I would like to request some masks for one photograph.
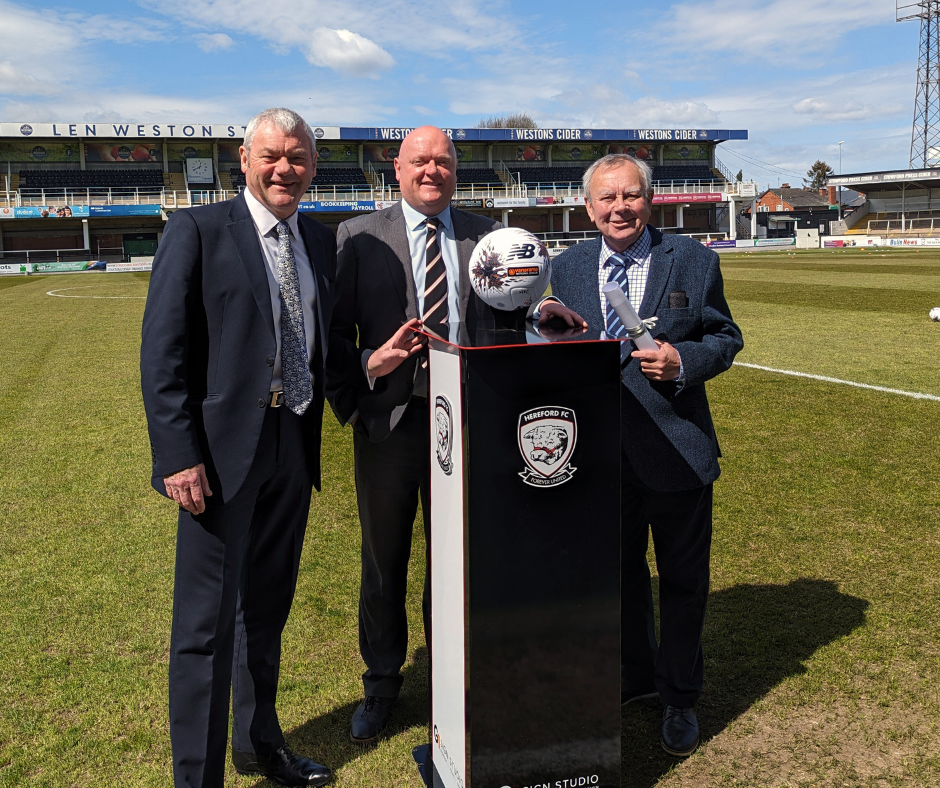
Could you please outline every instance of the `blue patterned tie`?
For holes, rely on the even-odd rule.
[[[629,293],[626,270],[627,264],[623,255],[616,253],[607,258],[611,268],[607,283],[615,282],[629,298]],[[611,337],[621,336],[624,332],[624,327],[619,317],[614,310],[609,301],[606,302],[606,333]]]
[[[278,274],[281,304],[280,325],[282,378],[285,402],[288,408],[298,415],[302,415],[312,401],[313,392],[311,383],[302,305],[296,265],[291,245],[289,225],[281,220],[277,225],[278,239]]]

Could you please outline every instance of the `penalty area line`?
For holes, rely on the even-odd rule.
[[[831,377],[812,374],[796,371],[779,369],[753,364],[735,361],[732,365],[758,370],[830,383],[843,385],[897,395],[905,396],[910,398],[940,402],[940,396],[902,390],[850,381]]]

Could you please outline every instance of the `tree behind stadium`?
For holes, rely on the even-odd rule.
[[[525,112],[519,112],[504,116],[493,116],[482,119],[476,124],[476,128],[538,128],[537,123]]]
[[[808,170],[803,181],[805,187],[810,189],[817,190],[825,187],[827,179],[834,174],[834,170],[823,161],[817,160]]]

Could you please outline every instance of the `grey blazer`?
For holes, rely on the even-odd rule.
[[[718,254],[685,236],[664,235],[651,226],[652,254],[645,294],[638,311],[641,318],[659,317],[654,336],[675,346],[682,360],[686,383],[680,390],[676,383],[656,383],[643,376],[638,362],[630,360],[623,369],[621,396],[621,433],[623,450],[636,476],[653,490],[668,491],[690,489],[712,483],[719,475],[719,449],[704,386],[706,381],[729,369],[736,354],[744,347],[741,332],[732,319],[724,294]],[[601,238],[575,245],[553,261],[552,293],[594,326],[604,326],[598,289],[598,266]],[[688,298],[688,307],[669,307],[669,294],[680,292]]]
[[[404,412],[413,393],[416,358],[409,359],[392,373],[377,380],[371,391],[363,373],[361,358],[364,350],[379,348],[407,320],[417,317],[417,298],[403,211],[400,203],[391,208],[351,219],[340,224],[337,236],[337,266],[327,372],[327,398],[340,423],[345,424],[358,409],[360,415],[356,425],[371,441],[381,441],[389,435]],[[488,218],[451,207],[460,269],[459,292],[460,319],[470,325],[490,315],[490,308],[473,293],[467,269],[472,252],[480,238],[502,225]]]

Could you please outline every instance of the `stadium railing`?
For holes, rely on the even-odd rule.
[[[7,204],[13,206],[159,204],[167,208],[179,208],[222,201],[233,198],[240,190],[151,188],[125,187],[79,188],[60,187],[38,189],[24,188],[8,194]],[[584,196],[581,181],[519,183],[513,180],[509,183],[458,183],[455,199],[472,199],[492,197],[566,197]],[[373,171],[374,184],[313,184],[303,199],[311,201],[348,201],[379,200],[392,201],[401,199],[397,181],[382,180],[381,173]],[[657,194],[684,194],[719,193],[746,196],[743,191],[749,184],[719,182],[714,180],[654,180],[653,187]]]

